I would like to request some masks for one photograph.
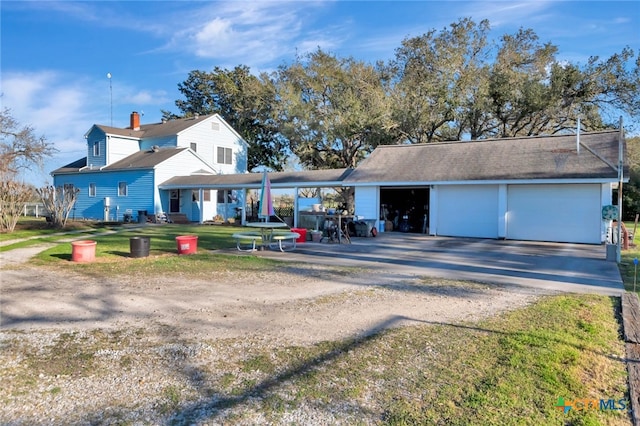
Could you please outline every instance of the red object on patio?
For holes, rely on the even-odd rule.
[[[187,236],[180,236],[176,237],[176,239],[178,254],[191,254],[197,252],[197,241],[198,237],[194,235]]]
[[[97,242],[92,240],[83,240],[71,242],[72,248],[72,255],[71,260],[75,262],[91,262],[95,260],[95,254]]]
[[[307,230],[304,228],[291,228],[291,232],[297,233],[301,236],[297,239],[296,238],[296,243],[304,243],[306,240],[306,236]]]

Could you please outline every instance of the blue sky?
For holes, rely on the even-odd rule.
[[[194,69],[209,71],[216,66],[231,68],[240,64],[248,65],[253,72],[271,71],[318,47],[341,56],[350,56],[365,61],[390,60],[403,38],[421,35],[432,29],[439,30],[466,16],[478,21],[489,19],[495,39],[506,33],[513,33],[521,27],[534,29],[542,42],[550,42],[559,47],[558,59],[584,64],[591,55],[606,58],[628,46],[637,53],[640,48],[640,1],[303,1],[287,2],[265,1],[204,2],[130,1],[74,2],[60,1],[2,1],[1,5],[1,102],[21,124],[32,125],[38,135],[43,135],[61,151],[46,163],[44,172],[33,174],[29,180],[39,186],[50,181],[48,172],[86,155],[83,134],[95,123],[123,127],[128,125],[131,111],[143,112],[142,123],[160,122],[162,109],[178,112],[174,102],[181,97],[177,85]]]

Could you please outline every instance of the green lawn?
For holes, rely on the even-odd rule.
[[[308,398],[330,405],[354,398],[366,399],[372,397],[384,405],[384,423],[396,425],[421,425],[436,424],[459,425],[534,425],[569,424],[574,425],[629,424],[627,412],[605,411],[571,411],[567,414],[555,407],[558,400],[628,398],[623,345],[619,339],[618,309],[619,299],[585,295],[565,295],[545,298],[532,306],[475,324],[442,324],[393,330],[360,342],[330,344],[335,355],[292,382],[288,387],[299,398]],[[291,351],[281,351],[275,358],[288,355]],[[345,381],[350,385],[343,387],[336,385]],[[312,359],[320,354],[308,355]]]
[[[236,243],[231,235],[243,228],[232,226],[213,226],[165,224],[156,226],[146,226],[139,229],[125,230],[106,235],[87,235],[91,240],[96,241],[96,261],[86,264],[70,262],[72,248],[70,243],[61,243],[37,255],[33,262],[38,265],[65,268],[72,268],[77,271],[85,271],[92,274],[108,274],[119,275],[150,274],[159,275],[176,272],[195,277],[205,277],[216,269],[223,270],[234,269],[269,268],[278,262],[254,256],[239,256],[234,252],[223,254],[215,250],[235,248]],[[197,241],[198,253],[186,256],[176,256],[177,250],[176,236],[193,235],[198,237]],[[150,238],[149,257],[137,258],[130,258],[130,237],[146,236]]]
[[[621,253],[621,262],[619,266],[625,289],[628,291],[634,291],[634,280],[636,283],[635,290],[640,297],[640,278],[635,275],[640,272],[640,265],[638,265],[637,271],[634,263],[634,259],[640,259],[640,236],[637,235],[640,231],[636,231],[636,235],[634,235],[633,243],[629,250],[623,250]],[[629,231],[632,232],[634,227],[634,222],[625,223],[625,225]]]

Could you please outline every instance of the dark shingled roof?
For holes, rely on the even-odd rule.
[[[580,154],[576,150],[576,135],[562,135],[498,139],[462,142],[380,146],[345,179],[344,184],[393,183],[416,183],[474,181],[505,181],[539,179],[617,179],[619,131],[587,132],[580,135]]]
[[[110,171],[134,169],[150,169],[170,158],[187,149],[188,148],[162,148],[156,151],[152,150],[143,151],[139,151],[121,160],[101,169],[104,171]],[[101,170],[97,167],[91,169],[80,170],[87,166],[85,157],[56,170],[51,173],[53,174],[76,173],[80,171],[85,171],[89,172]]]
[[[82,168],[87,166],[87,158],[85,157],[80,159],[59,168],[53,171],[52,174],[75,173],[79,171]]]
[[[254,173],[219,175],[213,175],[205,176],[201,175],[181,176],[172,178],[159,185],[160,189],[207,187],[213,187],[221,189],[252,188],[260,188],[262,180],[263,172],[258,173]],[[268,174],[272,188],[291,188],[293,184],[300,186],[319,187],[341,186],[342,182],[354,169],[344,169],[320,170],[289,172],[269,172]]]
[[[130,128],[120,128],[101,125],[95,125],[106,133],[114,135],[134,137],[135,138],[154,138],[159,137],[172,136],[177,134],[184,130],[213,116],[214,115],[204,115],[197,118],[193,117],[169,120],[163,123],[144,124],[140,126],[140,130],[133,130]]]
[[[137,152],[123,159],[111,164],[102,170],[109,170],[109,171],[135,168],[136,169],[147,169],[152,168],[170,158],[187,149],[188,148],[161,148],[157,150],[146,150]]]

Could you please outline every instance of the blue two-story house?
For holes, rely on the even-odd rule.
[[[217,114],[164,121],[160,123],[140,125],[140,115],[134,111],[130,117],[130,127],[118,128],[95,124],[85,135],[87,146],[87,156],[52,172],[54,186],[74,187],[80,189],[72,215],[77,218],[119,221],[130,218],[137,221],[138,212],[146,211],[148,215],[183,214],[191,221],[201,222],[212,219],[217,215],[224,217],[232,217],[236,207],[244,205],[244,194],[218,190],[162,190],[157,187],[174,176],[185,176],[247,173],[248,146],[241,136]]]

